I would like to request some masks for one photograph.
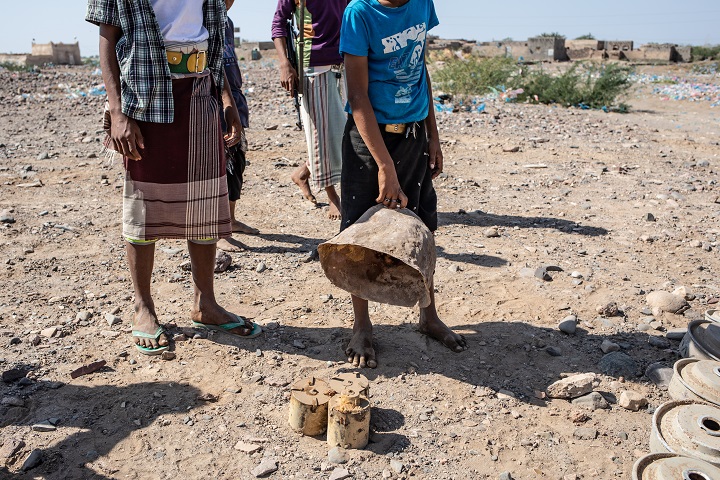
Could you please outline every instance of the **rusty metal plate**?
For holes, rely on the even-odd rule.
[[[680,378],[688,389],[703,400],[720,406],[720,362],[708,360],[697,361],[689,362],[685,365],[680,365],[679,374]]]
[[[369,382],[367,378],[358,372],[347,372],[334,375],[328,382],[331,389],[339,394],[352,397],[359,396],[369,397]]]
[[[316,406],[326,404],[329,402],[332,391],[328,383],[323,380],[312,377],[308,377],[295,382],[291,387],[291,396],[304,405]]]
[[[651,448],[654,453],[672,453],[684,455],[711,463],[716,466],[720,465],[720,407],[685,400],[668,402],[658,407],[653,417],[653,430],[651,440]]]
[[[688,331],[680,348],[687,347],[687,351],[685,355],[695,358],[720,361],[720,323],[716,323],[708,320],[694,320],[688,324]]]
[[[697,459],[671,454],[650,454],[639,459],[633,467],[632,480],[711,480],[720,479],[720,468],[706,462]]]

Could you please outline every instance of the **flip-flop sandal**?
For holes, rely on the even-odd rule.
[[[194,321],[192,323],[194,327],[206,329],[226,333],[232,335],[235,337],[249,339],[257,337],[262,333],[262,329],[259,324],[253,322],[253,327],[249,334],[243,335],[232,333],[229,330],[240,327],[246,327],[247,324],[244,318],[238,315],[234,314],[232,315],[239,321],[216,325],[206,324]]]
[[[152,348],[143,346],[136,343],[135,346],[138,351],[145,355],[151,356],[156,355],[162,354],[164,351],[168,350],[169,346],[160,346],[156,348]],[[159,340],[160,335],[164,333],[164,329],[162,327],[158,327],[155,334],[150,334],[140,331],[132,330],[132,336],[134,337],[148,339],[152,339]]]

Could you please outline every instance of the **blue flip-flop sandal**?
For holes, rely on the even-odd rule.
[[[206,329],[230,334],[239,338],[251,339],[256,337],[262,333],[262,329],[259,324],[253,322],[253,327],[249,334],[245,335],[236,334],[229,331],[235,328],[242,327],[247,327],[247,324],[244,318],[238,315],[233,314],[237,321],[218,325],[205,324],[200,322],[193,321],[192,323],[194,327]]]
[[[160,354],[167,350],[168,350],[169,346],[160,346],[156,348],[152,348],[143,346],[136,343],[135,345],[136,349],[142,353],[142,354],[151,356]],[[132,336],[137,338],[152,339],[159,340],[160,335],[164,333],[164,329],[162,327],[158,327],[155,334],[150,334],[140,331],[132,330]]]

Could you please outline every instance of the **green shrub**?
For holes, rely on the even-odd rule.
[[[695,46],[691,47],[691,55],[693,61],[712,60],[716,60],[720,59],[720,45],[716,45],[714,46]]]
[[[444,66],[433,75],[433,84],[437,89],[461,96],[472,96],[483,95],[491,91],[492,87],[505,84],[512,75],[518,71],[518,67],[513,59],[504,57],[486,58],[471,57],[467,59],[454,57],[444,62]]]
[[[31,66],[20,65],[16,63],[12,62],[2,62],[0,65],[1,68],[7,70],[15,72],[30,72],[34,70]]]

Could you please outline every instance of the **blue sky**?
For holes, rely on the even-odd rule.
[[[598,39],[616,40],[633,40],[638,44],[649,42],[668,42],[682,44],[720,44],[720,1],[716,0],[606,0],[602,2],[547,0],[514,0],[509,3],[466,0],[434,0],[441,25],[431,32],[444,38],[462,38],[485,41],[502,39],[508,37],[519,40],[544,32],[559,32],[571,39],[590,32]],[[35,0],[31,2],[3,0],[3,16],[5,20],[0,31],[0,52],[29,53],[32,39],[39,43],[80,41],[81,53],[85,55],[97,54],[97,27],[84,22],[85,0]],[[275,0],[237,0],[229,15],[241,30],[241,36],[250,40],[270,40],[270,24],[276,4]]]

